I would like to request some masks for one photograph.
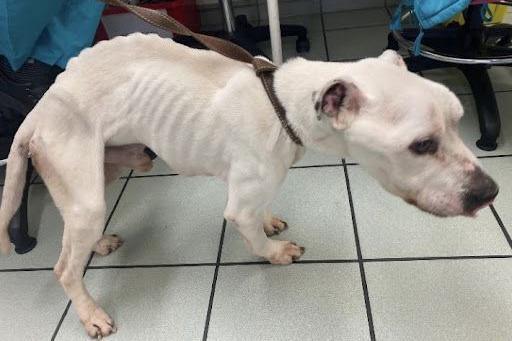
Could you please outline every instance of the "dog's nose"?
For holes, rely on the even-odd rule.
[[[476,167],[472,174],[468,185],[465,190],[463,199],[464,211],[469,214],[474,214],[479,209],[491,203],[497,195],[499,191],[499,187],[493,179],[482,171],[480,167]]]

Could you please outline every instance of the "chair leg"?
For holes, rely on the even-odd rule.
[[[26,182],[23,194],[22,204],[11,221],[9,228],[9,233],[11,241],[15,246],[15,253],[22,254],[29,252],[38,244],[36,239],[28,235],[28,221],[27,217],[28,209],[27,210],[30,182],[32,177],[33,169],[31,162],[29,161],[26,177]]]
[[[477,147],[486,151],[491,151],[496,149],[497,145],[496,141],[500,133],[500,128],[501,126],[498,107],[490,78],[485,67],[481,66],[461,66],[460,68],[468,81],[472,90],[478,114],[480,127],[481,137],[476,143]]]

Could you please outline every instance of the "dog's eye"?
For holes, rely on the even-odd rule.
[[[428,154],[435,154],[438,148],[438,142],[431,138],[430,138],[422,140],[413,142],[409,147],[409,150],[414,153],[419,155]]]

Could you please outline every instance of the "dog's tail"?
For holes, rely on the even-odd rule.
[[[19,207],[21,203],[26,177],[26,172],[28,164],[29,150],[28,145],[34,131],[35,122],[29,113],[24,121],[18,130],[14,138],[7,161],[7,166],[5,180],[0,208],[0,251],[4,254],[8,254],[10,250],[11,246],[8,230],[9,223]]]

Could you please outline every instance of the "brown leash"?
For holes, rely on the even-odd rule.
[[[192,37],[211,50],[235,60],[253,65],[256,74],[260,79],[280,121],[283,127],[293,142],[299,145],[303,145],[301,140],[290,125],[286,117],[286,112],[275,93],[273,83],[273,75],[277,67],[273,64],[262,58],[253,57],[249,52],[237,45],[226,40],[215,37],[193,32],[173,18],[159,11],[126,3],[122,0],[101,0],[107,4],[122,7],[147,22],[155,26],[175,34]]]

